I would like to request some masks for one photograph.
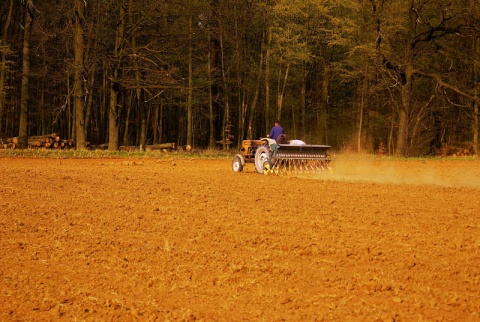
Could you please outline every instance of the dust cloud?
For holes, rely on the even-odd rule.
[[[448,160],[440,160],[436,159],[428,160],[419,160],[367,159],[342,158],[332,161],[333,173],[326,176],[322,174],[322,179],[341,181],[373,182],[380,183],[396,184],[417,185],[433,185],[447,187],[455,187],[480,188],[480,160],[471,159],[459,160],[450,159]]]

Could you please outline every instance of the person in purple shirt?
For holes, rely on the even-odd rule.
[[[282,134],[284,134],[284,130],[279,120],[276,120],[274,126],[271,130],[269,135],[267,136],[272,139],[277,140],[278,136]]]

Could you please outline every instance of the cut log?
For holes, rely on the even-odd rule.
[[[144,147],[148,150],[154,150],[171,149],[175,149],[175,143],[160,143],[162,144],[147,145]]]
[[[51,133],[53,134],[42,135],[34,136],[30,136],[29,139],[36,140],[48,138],[56,138],[58,135],[55,133]]]
[[[140,148],[136,146],[120,146],[119,149],[121,151],[129,151],[127,152],[139,151]]]
[[[36,141],[28,140],[28,147],[31,148],[38,148],[42,147],[43,143],[40,141]]]
[[[5,144],[6,143],[12,143],[16,145],[17,143],[18,145],[18,137],[12,137],[10,138],[6,138]]]
[[[44,148],[48,149],[52,148],[61,149],[67,148],[71,148],[75,145],[72,140],[62,140],[60,136],[55,133],[46,135],[32,136],[28,137],[27,144],[28,148]],[[0,142],[0,149],[4,148],[5,149],[14,149],[18,148],[18,137],[12,137]]]
[[[97,150],[106,150],[108,149],[108,145],[110,144],[107,143],[103,143],[105,144],[94,145],[90,145],[90,149]]]
[[[43,144],[44,140],[42,139],[34,139],[28,138],[28,145],[31,146],[41,146]]]

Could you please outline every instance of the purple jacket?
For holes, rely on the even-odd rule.
[[[284,130],[282,126],[278,125],[277,125],[273,127],[272,128],[270,132],[269,137],[272,139],[277,140],[278,136],[282,134],[284,134]]]

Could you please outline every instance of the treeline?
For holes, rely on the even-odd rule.
[[[344,0],[340,1],[320,0],[109,0],[103,1],[3,0],[0,5],[0,138],[18,137],[20,147],[28,147],[28,137],[57,133],[73,141],[77,149],[100,144],[116,151],[121,146],[144,146],[172,142],[179,146],[230,148],[238,147],[242,139],[264,137],[275,119],[281,119],[289,138],[298,138],[312,144],[329,144],[336,149],[407,156],[442,154],[458,145],[478,154],[478,111],[480,39],[480,7],[476,0]]]

